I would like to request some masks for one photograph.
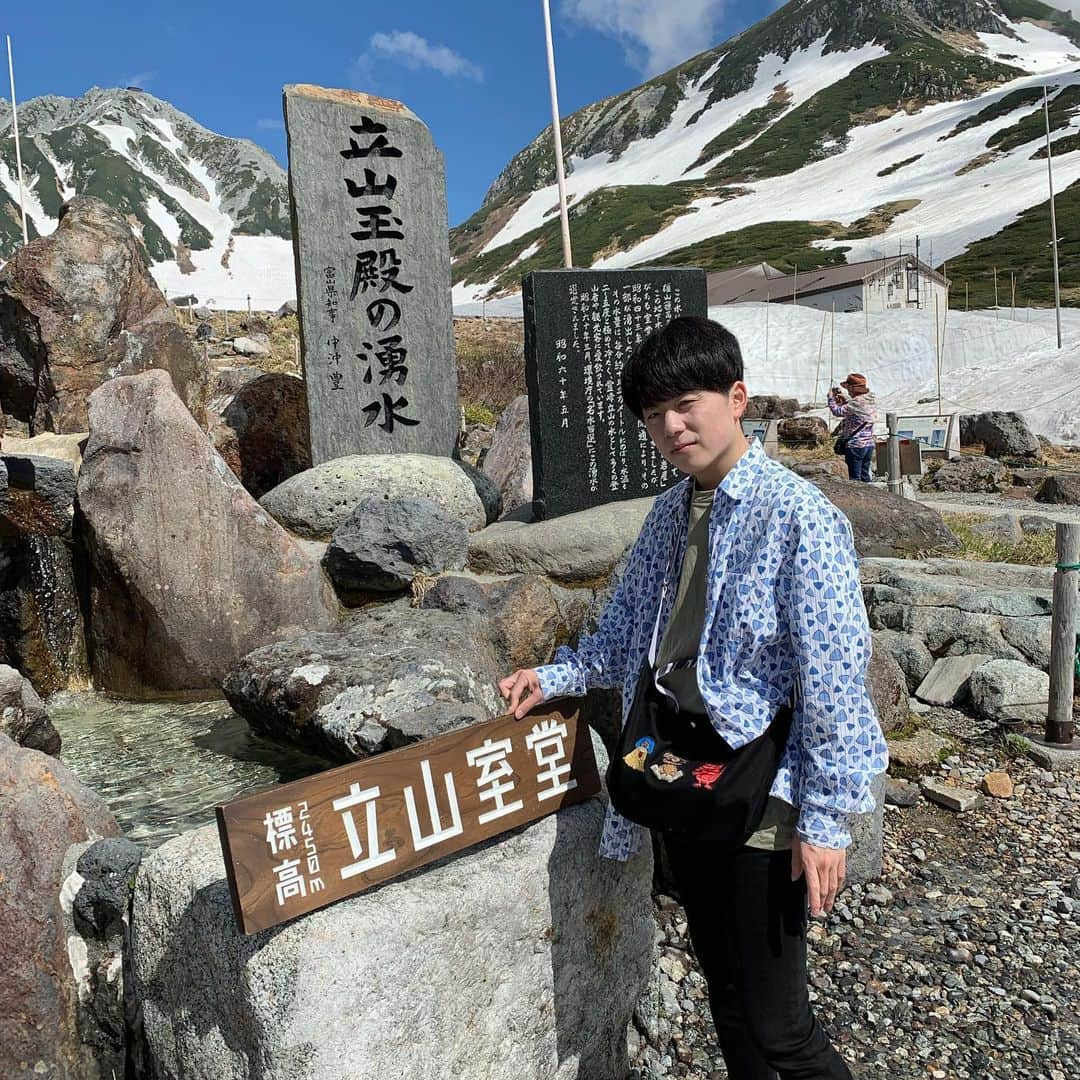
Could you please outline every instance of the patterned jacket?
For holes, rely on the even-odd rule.
[[[887,767],[887,748],[864,682],[872,646],[849,522],[815,487],[766,455],[755,439],[718,488],[709,520],[708,598],[697,669],[699,686],[714,727],[731,746],[739,747],[761,734],[798,683],[792,729],[771,793],[800,808],[797,831],[805,841],[836,849],[850,843],[847,815],[872,811],[871,780]],[[669,617],[685,549],[692,482],[688,477],[657,497],[594,635],[582,635],[576,650],[563,645],[538,673],[543,697],[582,696],[591,687],[622,687],[624,724],[637,678],[646,659],[658,612],[661,637]],[[638,848],[643,831],[608,807],[600,854],[623,860]]]
[[[875,445],[874,424],[877,419],[877,409],[875,397],[872,393],[854,396],[842,404],[838,403],[831,391],[828,395],[828,406],[833,415],[844,418],[838,433],[849,437],[849,446],[853,448],[863,448]]]

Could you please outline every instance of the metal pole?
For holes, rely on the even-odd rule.
[[[1058,248],[1055,203],[1052,172],[1052,154],[1051,149],[1047,89],[1044,83],[1044,113],[1046,128],[1047,150],[1048,179],[1050,198],[1050,206],[1054,283],[1057,338],[1057,348],[1062,348]]]
[[[936,365],[937,375],[937,394],[938,406],[937,411],[940,416],[942,409],[941,378],[941,359],[942,353],[940,327],[939,324],[939,301],[937,292],[935,290],[934,297],[935,329],[935,338],[937,349]]]
[[[827,313],[823,316],[823,320],[819,342],[819,348],[815,378],[813,402],[815,406],[818,404],[818,390],[822,357],[824,336],[826,324],[828,316]]]
[[[227,306],[224,310],[224,329],[225,337],[230,337],[229,316],[229,312]]]
[[[898,415],[894,413],[887,413],[888,441],[887,447],[888,455],[888,491],[892,494],[900,495],[902,490],[902,482],[900,470],[900,445],[898,433]]]
[[[771,291],[767,291],[767,298],[765,310],[765,337],[764,360],[767,369],[768,362],[769,340],[769,308],[771,300]]]
[[[792,300],[793,306],[797,306],[797,294],[798,272],[798,265],[796,262],[794,269],[793,294],[793,298]]]
[[[24,246],[28,243],[28,231],[25,204],[25,191],[22,168],[20,136],[18,127],[15,84],[13,66],[11,38],[7,35],[7,47],[11,93],[11,101],[13,128],[16,154],[16,166],[18,177],[21,222]]]
[[[1077,632],[1077,620],[1080,609],[1077,592],[1078,566],[1080,562],[1080,524],[1059,522],[1056,527],[1056,552],[1058,566],[1053,581],[1049,708],[1045,733],[1045,742],[1053,744],[1070,744],[1074,735],[1073,702]]]
[[[542,0],[545,28],[548,66],[552,109],[556,172],[559,195],[564,262],[566,269],[573,266],[566,193],[560,116],[559,112],[549,0]]]
[[[1011,297],[1012,321],[1016,321],[1015,286],[1015,273],[1010,271],[1011,285]]]
[[[994,289],[994,298],[995,318],[999,318],[998,306],[998,293],[997,270],[995,265],[993,269]]]
[[[830,387],[835,384],[835,301],[832,304],[832,315],[830,323]]]

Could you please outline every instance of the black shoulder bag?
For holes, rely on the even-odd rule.
[[[734,750],[714,729],[709,717],[680,712],[675,699],[657,688],[653,669],[660,616],[658,612],[651,648],[639,676],[630,710],[616,749],[611,758],[606,777],[609,799],[619,814],[641,825],[685,835],[707,835],[711,851],[732,852],[742,846],[759,825],[790,730],[793,712],[787,704],[778,711],[763,735]],[[696,664],[696,659],[670,666],[667,670]]]
[[[851,439],[862,430],[870,424],[870,421],[863,422],[857,429],[850,434],[838,436],[835,441],[833,447],[834,454],[839,455],[844,455]]]

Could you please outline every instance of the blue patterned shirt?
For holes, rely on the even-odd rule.
[[[735,749],[762,734],[797,685],[792,731],[770,794],[800,808],[797,830],[801,838],[821,847],[838,848],[849,845],[848,815],[873,811],[872,780],[887,767],[887,748],[864,681],[872,645],[849,522],[815,486],[767,457],[757,441],[753,441],[719,486],[709,520],[708,600],[697,665],[698,686],[715,729]],[[671,610],[686,544],[691,481],[688,477],[657,497],[595,633],[582,636],[576,648],[560,647],[552,663],[537,669],[543,697],[581,696],[591,687],[622,687],[624,724],[638,675],[647,658],[658,610],[661,639]],[[637,850],[644,830],[616,814],[609,804],[600,850],[602,855],[623,860]]]

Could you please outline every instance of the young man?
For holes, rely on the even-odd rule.
[[[728,330],[704,318],[682,317],[647,338],[626,364],[621,378],[624,401],[645,426],[663,457],[689,476],[657,497],[595,634],[583,636],[577,648],[561,647],[551,665],[516,672],[499,684],[510,709],[520,718],[539,702],[556,696],[583,695],[591,686],[622,687],[624,725],[638,677],[656,639],[655,669],[664,673],[678,659],[694,661],[658,678],[688,718],[704,717],[734,750],[761,735],[782,706],[794,699],[794,721],[759,828],[735,854],[720,854],[668,834],[666,843],[695,949],[708,983],[712,1012],[730,1080],[849,1080],[851,1074],[811,1013],[806,989],[806,902],[815,916],[830,910],[844,879],[849,814],[872,811],[871,780],[886,767],[886,746],[864,683],[871,643],[849,523],[814,486],[766,457],[759,443],[746,441],[739,422],[748,401],[739,346]],[[600,854],[623,860],[638,848],[643,831],[608,808]]]

